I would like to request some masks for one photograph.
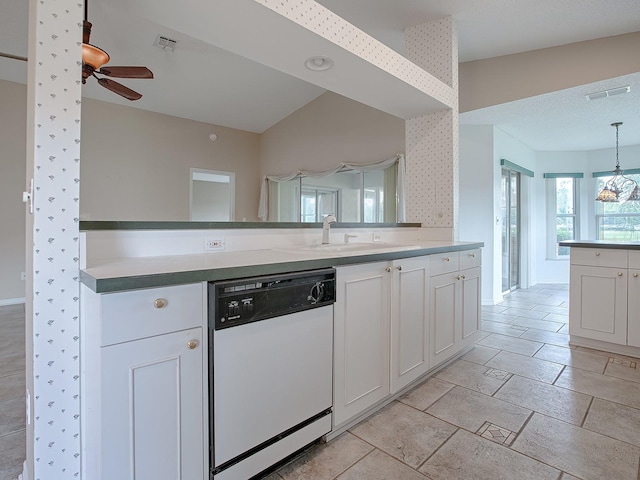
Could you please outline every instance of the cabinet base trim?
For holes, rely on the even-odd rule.
[[[604,341],[591,339],[574,335],[570,335],[570,339],[569,344],[572,346],[577,346],[595,349],[616,354],[640,358],[640,347],[629,346],[616,344]]]

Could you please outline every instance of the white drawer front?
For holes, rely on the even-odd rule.
[[[628,259],[629,265],[628,263],[629,268],[636,269],[640,269],[640,251],[636,250],[632,250],[628,251]]]
[[[459,266],[460,270],[481,266],[481,251],[479,247],[477,249],[461,251],[459,253]]]
[[[449,252],[438,254],[429,255],[429,275],[432,276],[457,271],[459,268],[459,252]]]
[[[206,283],[181,285],[105,294],[102,301],[103,310],[101,346],[104,346],[127,341],[201,326],[205,324],[206,307],[205,302]]]
[[[628,262],[628,251],[621,249],[591,248],[580,248],[572,247],[570,251],[570,262],[575,265],[596,266],[622,268],[627,268]]]

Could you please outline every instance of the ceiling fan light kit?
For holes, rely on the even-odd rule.
[[[92,25],[87,19],[87,1],[85,1],[85,18],[83,24],[82,65],[82,82],[84,85],[89,77],[93,77],[97,79],[99,85],[131,101],[137,100],[141,98],[141,94],[111,79],[98,77],[96,73],[110,77],[123,78],[153,79],[153,73],[147,67],[141,66],[123,66],[105,67],[104,65],[109,62],[110,58],[107,52],[95,46],[90,44],[90,38]]]
[[[596,198],[596,201],[605,202],[620,202],[621,196],[625,192],[630,192],[624,201],[640,201],[640,191],[636,182],[625,176],[623,171],[620,167],[619,160],[619,127],[623,122],[616,122],[611,124],[616,130],[616,166],[613,172],[614,176],[610,180],[606,182],[604,186]]]

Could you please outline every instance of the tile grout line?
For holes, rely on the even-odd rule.
[[[587,408],[588,409],[586,409],[581,422],[579,425],[579,427],[584,428],[584,424],[595,398],[594,396],[591,396],[591,399]]]

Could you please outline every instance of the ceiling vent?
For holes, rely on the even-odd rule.
[[[610,89],[585,95],[586,100],[594,100],[613,96],[623,94],[630,93],[630,86],[624,86],[622,87],[618,87]]]
[[[178,42],[175,40],[167,37],[163,35],[158,34],[153,44],[153,45],[163,49],[164,50],[173,52]]]

